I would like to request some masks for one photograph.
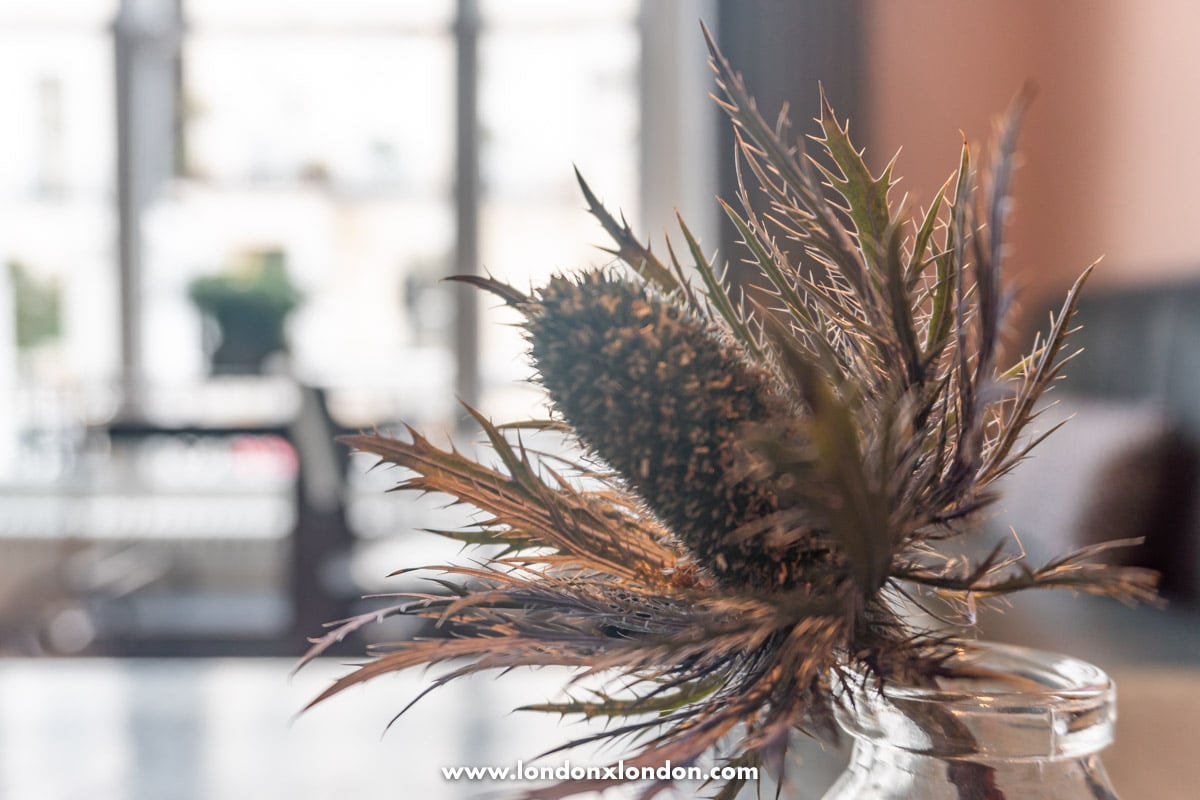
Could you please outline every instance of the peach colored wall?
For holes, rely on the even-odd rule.
[[[1035,82],[1039,93],[1027,120],[1022,141],[1023,165],[1017,177],[1010,261],[1031,303],[1048,292],[1060,292],[1084,266],[1103,254],[1096,284],[1200,278],[1200,3],[1184,0],[1139,3],[1126,0],[864,0],[870,114],[864,135],[878,164],[903,144],[897,173],[906,177],[902,186],[926,202],[955,165],[960,127],[974,145],[987,139],[993,120],[1027,79]]]

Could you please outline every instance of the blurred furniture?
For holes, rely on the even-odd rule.
[[[1144,545],[1113,554],[1120,561],[1155,568],[1163,574],[1163,592],[1174,600],[1196,604],[1200,596],[1200,383],[1200,284],[1142,286],[1085,291],[1076,317],[1080,328],[1068,342],[1068,351],[1080,350],[1065,368],[1065,379],[1047,396],[1050,403],[1034,426],[1044,430],[1064,422],[1007,481],[1004,498],[992,516],[998,530],[1013,526],[1031,552],[1044,556],[1068,546],[1080,546],[1117,538],[1144,538]]]
[[[0,531],[0,653],[80,653],[118,655],[260,655],[300,653],[326,622],[344,617],[363,591],[350,579],[348,563],[354,540],[346,519],[347,450],[334,440],[342,431],[329,414],[324,390],[283,382],[246,378],[210,382],[138,417],[120,416],[88,429],[70,467],[53,483],[2,486]]]
[[[141,420],[115,420],[104,430],[115,448],[159,437],[225,440],[266,437],[288,442],[296,453],[295,474],[288,487],[294,507],[293,522],[286,538],[286,627],[271,629],[270,625],[238,631],[238,624],[252,609],[246,608],[223,614],[212,604],[216,597],[205,598],[212,612],[225,619],[226,630],[188,631],[186,604],[176,607],[177,616],[145,631],[127,630],[124,635],[110,636],[104,650],[124,654],[186,654],[302,652],[308,637],[321,630],[322,624],[347,616],[350,600],[348,580],[338,580],[337,568],[347,560],[354,538],[346,523],[343,493],[348,458],[334,438],[340,433],[327,410],[324,390],[298,385],[299,400],[290,417],[274,423],[242,424],[166,424]],[[170,610],[174,598],[150,596],[145,602]],[[192,611],[203,613],[203,609],[194,601]]]
[[[1170,420],[1191,436],[1200,436],[1200,346],[1200,282],[1086,290],[1080,303],[1077,321],[1083,327],[1071,338],[1071,346],[1083,349],[1067,370],[1066,385],[1072,393],[1087,397],[1154,404]]]

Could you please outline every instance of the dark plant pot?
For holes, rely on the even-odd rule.
[[[230,302],[208,312],[207,316],[214,324],[211,328],[216,335],[215,347],[205,347],[211,352],[210,367],[211,374],[261,374],[268,357],[286,349],[283,330],[286,313],[254,303],[253,298],[245,298],[239,301]]]

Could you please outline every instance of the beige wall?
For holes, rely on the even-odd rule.
[[[1011,266],[1025,286],[1028,306],[1048,292],[1059,293],[1094,257],[1105,256],[1096,284],[1200,278],[1200,4],[1187,0],[1052,0],[865,0],[870,120],[862,127],[877,165],[903,144],[897,172],[917,199],[927,201],[956,164],[960,127],[974,145],[987,139],[993,120],[1027,79],[1035,82],[1039,93],[1025,125],[1011,241]]]

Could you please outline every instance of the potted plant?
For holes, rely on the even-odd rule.
[[[230,269],[220,274],[197,278],[189,285],[189,298],[211,322],[216,344],[210,347],[212,372],[217,373],[261,373],[266,358],[286,348],[284,325],[286,318],[301,300],[301,295],[291,282],[287,272],[285,254],[279,250],[263,250],[248,254]]]

